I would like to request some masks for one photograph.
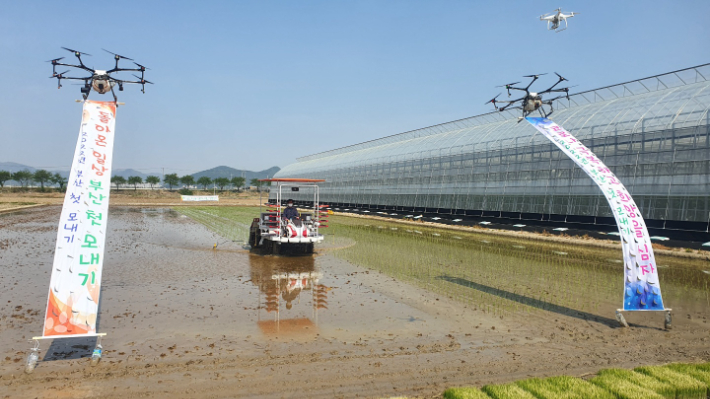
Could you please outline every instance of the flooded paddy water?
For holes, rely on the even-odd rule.
[[[527,240],[383,221],[334,216],[314,256],[284,257],[251,254],[245,244],[248,227],[259,208],[235,207],[111,208],[98,331],[105,332],[103,361],[95,368],[87,367],[92,343],[81,339],[42,345],[42,360],[32,376],[22,374],[29,337],[40,334],[60,207],[43,207],[0,216],[0,397],[133,397],[371,397],[406,396],[437,397],[446,387],[510,381],[527,376],[580,375],[609,367],[623,367],[679,361],[710,360],[709,262],[705,260],[657,256],[665,306],[674,309],[674,329],[663,331],[663,316],[657,313],[627,313],[630,329],[619,328],[613,316],[623,293],[621,251]]]

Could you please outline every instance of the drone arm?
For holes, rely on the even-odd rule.
[[[515,100],[506,100],[496,101],[502,103],[506,103],[511,104],[522,100],[526,97],[522,97]]]
[[[544,92],[546,92],[550,93],[555,92],[568,92],[569,88],[560,88],[556,89],[551,89]]]
[[[543,91],[539,92],[541,94],[545,93],[554,92],[565,91],[565,89],[554,89],[555,85],[556,86],[563,81],[565,80],[561,78],[558,81],[549,88]]]
[[[128,68],[119,68],[117,67],[106,72],[108,74],[116,72],[129,71],[142,72],[143,70],[135,68],[132,69]]]
[[[51,65],[56,66],[64,66],[76,68],[85,70],[89,72],[94,73],[94,70],[83,65],[77,65],[61,63],[58,62]]]
[[[116,82],[119,82],[123,84],[142,84],[145,82],[135,81],[131,81],[121,80],[113,78],[110,79]]]
[[[91,77],[84,78],[72,77],[64,77],[62,76],[61,78],[57,77],[60,79],[76,80],[80,80],[87,81],[91,79]]]
[[[531,82],[524,88],[526,89],[520,89],[518,90],[523,90],[527,92],[529,88],[538,78],[537,74],[536,76],[533,76],[533,78]]]

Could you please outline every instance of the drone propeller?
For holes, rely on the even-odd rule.
[[[563,89],[566,95],[567,99],[569,99],[569,89],[573,87],[577,87],[579,85],[573,85],[575,86],[570,86]]]
[[[500,95],[502,93],[500,93],[497,95],[492,99],[486,102],[484,105],[490,103],[492,103],[493,104],[495,109],[498,110],[498,108],[496,104],[496,100]]]
[[[46,61],[46,62],[50,62],[54,63],[61,60],[65,58],[66,57],[61,57],[59,58],[58,58]]]
[[[91,56],[90,54],[86,53],[71,49],[65,47],[61,47],[61,48],[66,50],[75,54],[79,54],[84,55]]]
[[[523,76],[523,77],[530,78],[540,78],[538,77],[548,74],[546,73],[542,73],[544,74],[528,75]]]
[[[559,81],[567,81],[569,80],[565,78],[558,74],[559,73],[554,72],[556,76],[557,75],[559,79]]]
[[[117,54],[102,48],[102,50],[103,50],[109,53],[114,55],[116,59],[124,59],[133,61],[133,59]]]
[[[519,82],[513,82],[515,83],[511,83],[503,85],[495,86],[496,87],[503,87],[508,88],[516,84],[521,83]]]
[[[153,84],[153,83],[137,76],[138,75],[133,74],[133,76],[140,80],[142,84],[148,83],[149,84]]]
[[[133,63],[135,64],[141,68],[141,70],[150,70],[150,68],[148,68],[142,65],[135,62]]]
[[[69,70],[59,73],[53,73],[53,76],[48,77],[50,78],[59,78],[59,79],[63,78],[63,74],[64,74],[70,71],[71,70]]]

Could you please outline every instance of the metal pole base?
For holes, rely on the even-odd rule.
[[[40,346],[39,340],[34,340],[34,347],[30,349],[30,352],[26,360],[25,370],[24,370],[26,374],[31,374],[34,370],[37,364],[39,356],[39,344]]]
[[[103,348],[101,344],[101,337],[100,335],[97,339],[97,343],[95,349],[94,349],[91,357],[90,364],[93,368],[95,366],[100,362],[102,355],[102,350]]]
[[[671,309],[666,309],[664,324],[665,329],[668,330],[672,329],[672,322]]]
[[[668,330],[672,329],[672,317],[671,313],[672,309],[667,308],[661,311],[665,312],[664,323],[664,329]],[[625,310],[621,309],[617,309],[615,315],[617,320],[622,327],[628,328],[629,326],[624,317],[622,313]]]
[[[619,322],[622,327],[628,328],[629,326],[620,310],[621,309],[617,309],[615,316],[616,316],[616,320]]]

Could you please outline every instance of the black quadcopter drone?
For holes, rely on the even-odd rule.
[[[116,63],[114,68],[110,70],[95,70],[86,66],[82,61],[81,55],[91,56],[89,54],[63,47],[62,48],[73,53],[79,61],[79,65],[67,64],[58,62],[65,57],[62,57],[48,61],[52,63],[53,67],[53,74],[50,78],[58,78],[58,88],[62,88],[61,79],[85,81],[81,90],[84,100],[87,99],[92,89],[101,94],[107,94],[110,90],[114,98],[114,102],[118,102],[113,87],[118,84],[119,91],[123,91],[123,84],[138,84],[142,85],[142,92],[145,93],[145,84],[151,84],[153,83],[144,79],[144,73],[148,68],[135,62],[134,63],[139,68],[119,68],[118,64],[120,59],[134,61],[127,57],[116,54],[104,49],[104,51],[113,54]],[[60,73],[56,73],[56,66],[65,66],[80,69],[91,73],[91,76],[85,77],[73,77],[63,76],[71,70]],[[141,76],[134,75],[138,80],[132,81],[114,78],[110,74],[125,71],[130,71],[141,72]]]
[[[521,109],[523,114],[520,121],[536,110],[545,118],[553,113],[552,103],[559,98],[566,97],[569,101],[569,91],[570,87],[560,88],[554,88],[563,81],[568,80],[555,72],[558,77],[558,81],[549,88],[540,92],[530,92],[529,88],[539,77],[546,74],[532,75],[523,76],[533,80],[524,88],[513,86],[521,82],[512,83],[496,87],[504,87],[508,93],[508,97],[512,96],[510,90],[518,90],[526,93],[523,97],[513,100],[500,101],[496,100],[500,94],[499,94],[485,104],[492,103],[497,111],[503,111],[507,109]],[[566,94],[549,100],[543,100],[541,95],[547,93],[552,93],[555,92],[560,93],[564,92]],[[545,112],[543,105],[547,105],[551,108],[549,112]],[[498,108],[497,103],[506,103],[506,105]],[[510,107],[519,101],[520,105],[510,108]]]

